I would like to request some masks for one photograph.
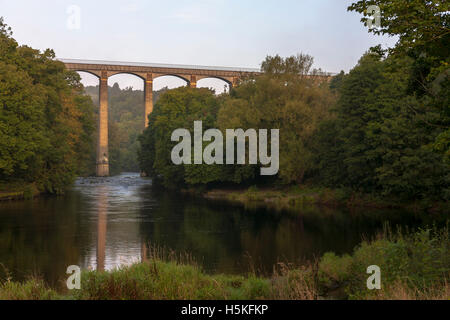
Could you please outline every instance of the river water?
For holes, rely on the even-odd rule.
[[[32,200],[0,203],[0,276],[3,280],[7,275],[15,280],[23,280],[31,275],[40,276],[53,285],[66,278],[67,266],[76,265],[85,268],[110,270],[118,266],[140,261],[149,255],[149,248],[160,247],[178,254],[187,253],[208,272],[243,274],[252,270],[269,273],[276,262],[288,262],[299,263],[318,257],[325,252],[348,253],[364,238],[370,238],[383,229],[384,223],[389,222],[394,229],[396,225],[413,228],[430,224],[436,217],[395,210],[363,210],[353,211],[317,207],[307,208],[294,212],[278,212],[267,209],[254,209],[228,203],[199,199],[159,190],[152,186],[152,180],[142,178],[137,174],[124,174],[110,178],[81,178],[65,196],[39,198]]]

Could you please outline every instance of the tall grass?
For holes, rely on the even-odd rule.
[[[373,299],[450,299],[450,287],[448,283],[450,273],[449,227],[442,229],[425,229],[405,235],[399,232],[394,233],[388,228],[375,239],[363,241],[354,251],[352,255],[337,256],[333,253],[327,253],[319,261],[302,266],[285,263],[276,264],[270,277],[257,276],[255,271],[246,276],[228,275],[209,275],[204,273],[189,254],[179,253],[159,247],[148,247],[145,261],[129,266],[125,266],[109,272],[95,271],[86,271],[82,273],[81,290],[57,292],[47,287],[43,281],[35,278],[23,283],[15,283],[9,278],[0,281],[0,299],[14,300],[65,299],[100,300],[256,300],[260,299],[277,300],[311,300],[328,298]],[[367,277],[366,268],[371,265],[378,265],[381,269],[382,290],[368,290],[366,284]]]
[[[43,280],[35,278],[31,278],[31,279],[23,283],[18,283],[10,281],[6,281],[0,284],[0,300],[54,300],[60,299],[64,298],[55,291],[47,286]]]
[[[450,250],[449,231],[448,226],[440,230],[436,228],[422,229],[413,233],[392,232],[390,228],[386,227],[384,233],[370,241],[363,241],[354,251],[352,255],[337,256],[332,253],[325,254],[319,264],[318,280],[321,287],[324,291],[337,287],[343,287],[349,298],[358,299],[393,298],[408,297],[412,298],[443,297],[448,296],[448,281],[450,277]],[[366,281],[367,277],[366,270],[369,265],[378,265],[381,269],[382,290],[367,290]],[[395,292],[403,292],[397,296]]]

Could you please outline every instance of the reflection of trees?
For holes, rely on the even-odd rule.
[[[245,254],[251,257],[250,263],[258,270],[270,272],[277,261],[292,262],[299,262],[320,257],[324,252],[333,251],[340,253],[350,252],[361,240],[363,235],[372,236],[381,229],[384,221],[388,218],[395,223],[415,224],[414,218],[392,211],[372,212],[362,211],[358,214],[351,214],[345,210],[316,207],[303,208],[299,213],[276,212],[257,208],[249,210],[241,207],[195,200],[167,193],[157,194],[160,206],[152,211],[153,222],[150,227],[141,229],[145,239],[153,244],[160,245],[179,252],[187,251],[192,254],[197,261],[208,269],[223,272],[245,272],[250,266]]]
[[[144,239],[154,245],[160,245],[181,252],[190,252],[199,263],[209,266],[220,264],[227,266],[229,270],[233,269],[233,265],[236,260],[232,255],[241,253],[240,246],[239,233],[233,232],[241,226],[240,215],[233,212],[224,212],[217,209],[212,209],[207,206],[198,203],[187,201],[179,195],[171,195],[167,193],[163,193],[154,196],[158,197],[159,206],[153,210],[152,215],[153,222],[150,228],[142,229]]]
[[[358,210],[351,213],[341,209],[327,209],[318,207],[302,208],[300,213],[277,212],[261,209],[246,210],[242,207],[185,198],[179,194],[159,193],[152,189],[145,189],[144,196],[138,208],[134,201],[122,201],[108,207],[108,191],[96,191],[99,197],[91,198],[72,192],[63,197],[42,198],[27,202],[0,203],[0,263],[5,265],[18,281],[32,274],[40,274],[53,285],[64,276],[68,265],[79,265],[84,268],[97,260],[98,269],[105,268],[105,249],[108,229],[108,261],[119,261],[118,254],[122,254],[124,246],[131,250],[126,257],[145,256],[145,248],[140,252],[139,241],[163,246],[180,252],[187,251],[201,264],[212,270],[223,272],[247,271],[248,265],[244,256],[248,253],[257,268],[269,271],[278,258],[295,263],[300,258],[311,258],[327,251],[342,253],[351,251],[360,241],[363,234],[370,237],[382,229],[383,223],[389,219],[392,226],[400,224],[414,227],[435,221],[437,225],[445,224],[445,216],[419,215],[393,210]],[[131,222],[115,222],[112,218],[107,227],[107,213],[108,209],[125,216]],[[79,249],[88,247],[90,255]],[[4,277],[4,271],[0,266],[0,276]],[[98,220],[92,219],[92,209]]]
[[[66,276],[66,268],[70,265],[78,265],[81,259],[80,248],[84,247],[89,240],[85,237],[75,237],[83,227],[82,216],[78,213],[85,204],[79,194],[71,193],[63,197],[41,198],[31,201],[0,203],[0,263],[6,266],[16,280],[22,280],[32,275],[42,276],[46,280],[53,285]],[[0,266],[0,276],[4,278],[4,270]]]

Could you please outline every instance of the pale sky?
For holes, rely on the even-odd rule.
[[[258,67],[267,55],[287,56],[303,52],[315,57],[315,67],[330,72],[349,71],[368,48],[377,44],[392,47],[396,39],[371,35],[360,21],[361,15],[345,10],[354,1],[348,0],[187,0],[172,1],[134,0],[129,1],[107,0],[0,0],[0,14],[13,29],[15,39],[20,43],[39,49],[53,48],[59,58],[201,65],[247,67]],[[132,86],[137,89],[144,87],[141,80],[128,74],[111,77],[109,83],[118,82],[121,87]],[[167,85],[171,87],[184,84],[181,80],[164,77],[155,80],[154,90]],[[80,28],[76,29],[68,11],[72,4],[80,8]],[[219,80],[200,80],[198,86],[214,87],[219,91],[225,85]],[[90,85],[96,82],[93,76],[82,75],[84,83]]]

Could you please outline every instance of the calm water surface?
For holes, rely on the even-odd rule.
[[[342,253],[350,252],[365,237],[370,237],[384,228],[383,224],[389,221],[391,226],[400,225],[414,228],[432,223],[433,216],[421,216],[406,212],[390,210],[360,210],[356,212],[318,207],[299,210],[298,212],[277,212],[265,209],[251,209],[227,203],[211,202],[153,189],[151,180],[141,178],[136,174],[123,174],[116,177],[79,179],[70,192],[61,197],[42,198],[26,201],[0,203],[0,277],[4,278],[8,269],[8,275],[19,281],[31,275],[43,276],[51,285],[64,278],[66,269],[69,265],[78,265],[83,268],[113,269],[118,266],[139,261],[148,254],[148,246],[160,246],[179,252],[189,252],[197,262],[208,272],[245,273],[253,268],[269,272],[278,261],[300,262],[319,256],[327,251]]]

